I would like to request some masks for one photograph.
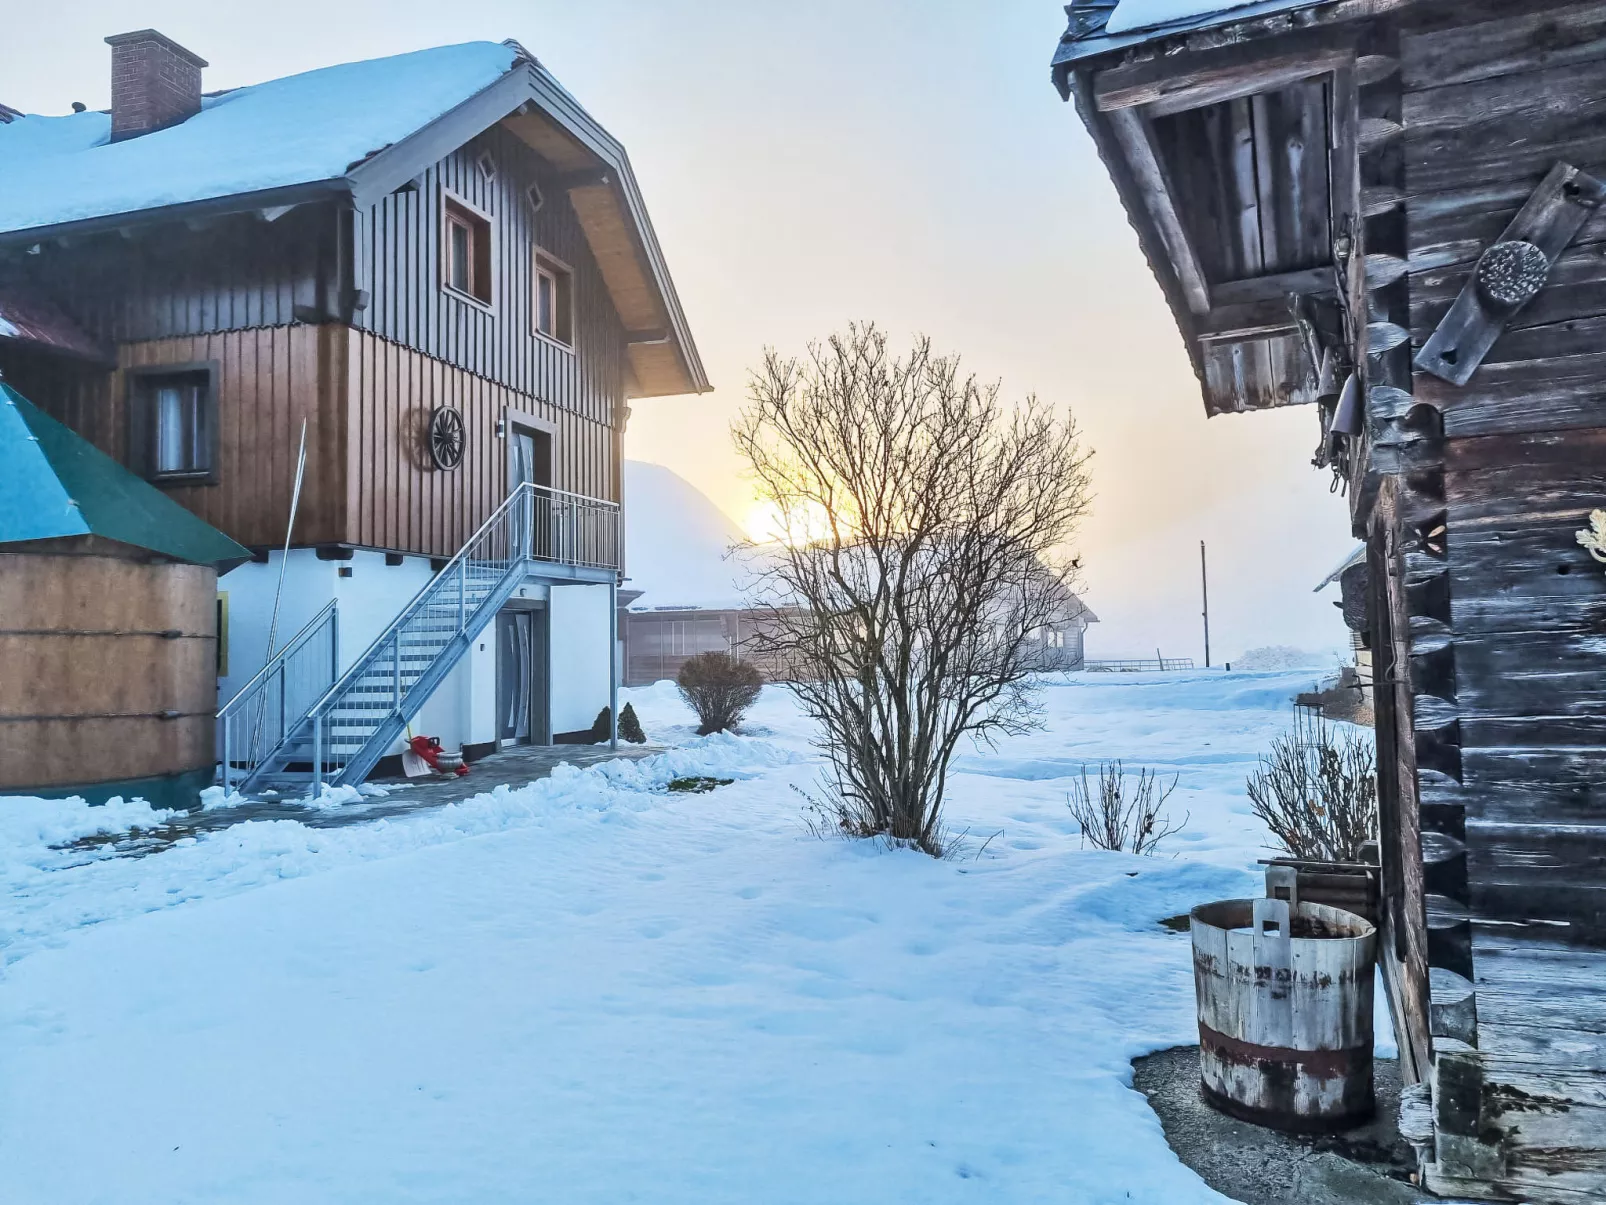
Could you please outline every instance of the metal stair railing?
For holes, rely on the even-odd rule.
[[[220,772],[217,780],[226,788],[233,788],[237,775],[246,780],[285,745],[296,723],[327,691],[339,675],[338,604],[332,599],[217,712],[216,723]]]
[[[519,585],[534,562],[552,562],[579,567],[615,569],[619,566],[620,528],[618,504],[526,483],[518,487],[338,680],[307,711],[301,729],[308,742],[314,792],[326,781],[336,785],[360,783]]]

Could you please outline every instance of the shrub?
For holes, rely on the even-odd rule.
[[[755,667],[727,653],[708,652],[689,658],[682,666],[676,681],[682,697],[697,715],[699,735],[736,729],[743,715],[759,697],[763,679]]]
[[[601,709],[593,723],[589,732],[589,743],[598,743],[608,741],[611,736],[611,720],[610,709],[606,706]]]
[[[1274,739],[1270,755],[1261,757],[1259,769],[1249,778],[1247,786],[1255,816],[1262,818],[1287,854],[1300,859],[1346,862],[1361,861],[1362,845],[1375,839],[1377,826],[1377,797],[1372,743],[1366,737],[1348,730],[1338,734],[1326,720],[1305,718],[1299,711],[1292,731]]]
[[[645,743],[647,739],[641,724],[632,704],[627,701],[621,710],[619,720],[618,731],[620,737],[630,743],[641,744]]]
[[[1080,827],[1084,843],[1099,849],[1153,856],[1162,840],[1184,829],[1191,814],[1175,825],[1161,810],[1178,783],[1175,775],[1170,785],[1162,784],[1158,772],[1141,767],[1135,777],[1128,775],[1120,760],[1099,764],[1096,790],[1089,782],[1085,764],[1067,802],[1073,817]]]

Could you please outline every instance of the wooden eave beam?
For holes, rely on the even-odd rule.
[[[1299,325],[1292,312],[1287,297],[1236,305],[1217,305],[1197,318],[1194,336],[1203,342],[1241,342],[1299,333]]]
[[[1211,296],[1216,305],[1222,307],[1240,307],[1275,301],[1285,302],[1289,296],[1328,296],[1336,294],[1335,276],[1332,267],[1318,267],[1252,277],[1217,284],[1211,287]]]
[[[1097,71],[1094,80],[1094,96],[1098,109],[1107,112],[1141,106],[1150,117],[1174,113],[1261,92],[1270,91],[1351,66],[1355,59],[1355,46],[1345,30],[1322,30],[1315,34],[1239,44],[1216,49],[1154,57]]]
[[[1136,108],[1113,109],[1105,115],[1113,135],[1120,145],[1149,214],[1166,249],[1189,310],[1196,315],[1206,313],[1211,307],[1210,289],[1177,207],[1175,192],[1152,136],[1147,120]]]

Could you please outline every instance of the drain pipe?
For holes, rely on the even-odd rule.
[[[611,752],[617,752],[619,723],[618,710],[619,677],[618,668],[618,582],[616,573],[610,584],[610,702],[609,706],[610,726],[609,747]]]

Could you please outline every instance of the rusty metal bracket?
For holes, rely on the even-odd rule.
[[[1415,358],[1415,367],[1460,387],[1467,384],[1516,313],[1542,290],[1555,264],[1587,220],[1606,202],[1606,184],[1567,164],[1558,161],[1496,243],[1486,249],[1448,313]]]

